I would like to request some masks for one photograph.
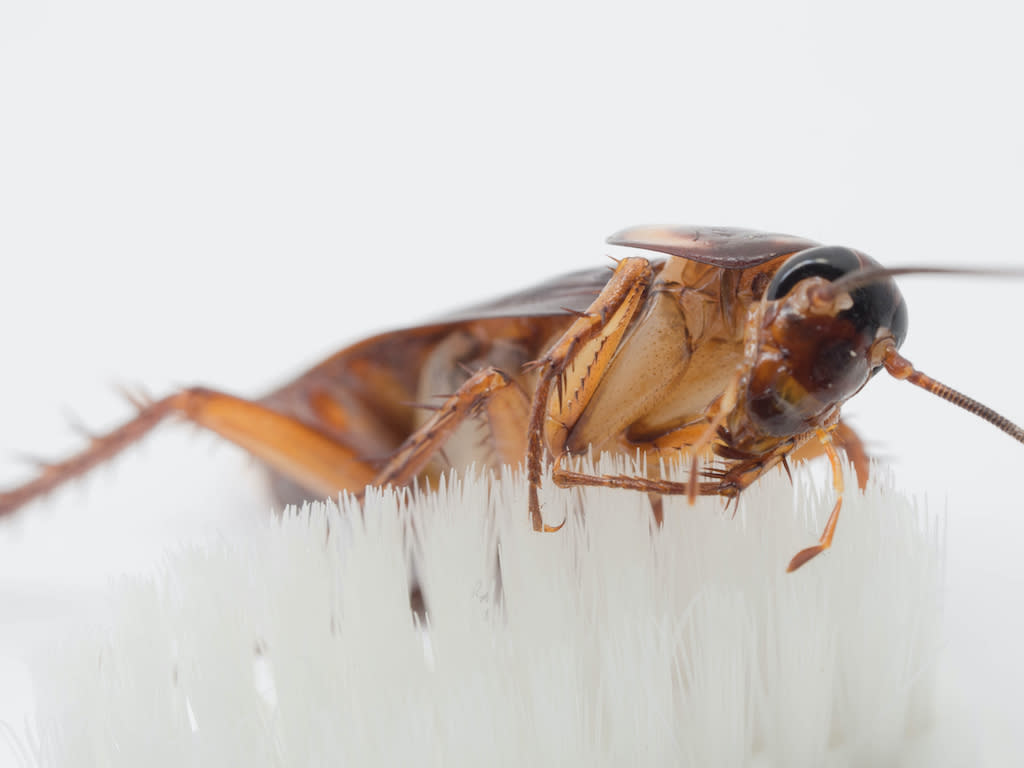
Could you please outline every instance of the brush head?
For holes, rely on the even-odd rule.
[[[110,595],[110,612],[93,626],[76,626],[34,666],[39,702],[35,751],[40,765],[304,765],[328,762],[360,764],[768,765],[895,764],[927,754],[933,766],[948,756],[934,710],[942,583],[942,526],[879,478],[864,496],[850,492],[834,548],[795,575],[783,573],[788,557],[815,534],[832,502],[799,470],[793,488],[783,476],[769,477],[743,495],[734,517],[716,500],[665,499],[664,527],[653,527],[646,495],[601,489],[567,493],[545,483],[542,502],[546,518],[569,521],[558,534],[534,534],[526,518],[526,485],[521,476],[445,478],[435,493],[370,492],[361,511],[350,499],[292,510],[243,539],[174,554],[156,578],[122,582]],[[427,608],[422,623],[409,608],[410,581],[420,584]]]

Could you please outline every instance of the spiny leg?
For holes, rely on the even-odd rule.
[[[108,460],[142,438],[174,410],[168,398],[160,401],[138,406],[136,417],[120,427],[103,436],[91,436],[81,427],[75,427],[75,431],[88,436],[88,446],[82,451],[63,461],[49,463],[37,461],[38,473],[35,478],[19,486],[0,493],[0,516],[11,514],[26,504],[49,493],[57,487],[83,475],[99,464]]]
[[[375,469],[348,447],[300,421],[257,403],[205,388],[188,388],[151,403],[140,403],[137,415],[125,424],[102,436],[93,437],[83,451],[65,460],[43,465],[37,477],[21,486],[0,494],[0,516],[10,513],[112,458],[142,438],[166,418],[177,416],[216,433],[244,449],[301,486],[326,496],[333,495],[343,489],[359,492],[374,478]]]
[[[679,495],[688,494],[690,483],[628,475],[595,475],[563,469],[562,464],[568,454],[564,452],[556,456],[552,471],[553,483],[562,488],[586,486],[611,488],[629,490],[665,495]],[[697,487],[697,495],[714,495],[721,494],[725,488],[722,482],[698,482]]]
[[[526,423],[528,415],[527,397],[509,376],[490,366],[475,372],[434,412],[429,420],[405,440],[373,479],[373,485],[404,485],[411,481],[443,447],[445,442],[466,419],[482,411],[486,414],[499,460],[506,464],[514,464],[521,461],[526,451]]]
[[[844,489],[843,470],[842,463],[828,431],[817,427],[816,432],[819,439],[822,444],[831,464],[833,476],[833,485],[838,497],[819,540],[818,544],[804,549],[797,553],[790,562],[786,570],[791,573],[831,546],[842,504],[842,498]]]
[[[614,488],[666,495],[689,495],[691,488],[690,480],[683,482],[629,475],[594,475],[563,469],[561,465],[568,453],[564,452],[555,459],[552,476],[556,485],[563,488],[585,486]],[[697,496],[719,495],[729,499],[734,498],[766,472],[783,461],[789,447],[785,446],[776,452],[764,457],[737,463],[727,469],[706,470],[706,474],[718,478],[712,481],[701,481],[696,484]]]
[[[698,459],[711,445],[730,413],[735,407],[740,383],[744,374],[741,369],[732,379],[723,394],[715,403],[715,415],[695,444],[690,449],[692,455],[687,493],[688,499],[691,505],[695,502],[697,493]]]
[[[530,406],[527,455],[528,505],[533,529],[540,532],[551,527],[544,525],[540,510],[539,493],[546,440],[552,451],[558,452],[564,445],[567,434],[589,402],[630,322],[640,308],[653,272],[647,259],[633,257],[618,262],[611,278],[585,313],[580,314],[556,343],[535,365],[540,371]],[[556,397],[552,398],[552,386],[556,387]]]

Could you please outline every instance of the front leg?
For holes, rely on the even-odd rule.
[[[853,465],[859,489],[862,491],[866,489],[870,473],[870,458],[862,440],[855,430],[841,419],[830,431],[831,442],[844,453],[848,461]],[[828,454],[824,443],[819,440],[807,440],[792,456],[792,461],[797,462],[809,460]]]

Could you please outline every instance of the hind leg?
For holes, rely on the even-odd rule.
[[[41,465],[38,476],[19,487],[0,493],[0,516],[10,513],[112,458],[141,439],[160,423],[170,417],[182,418],[215,433],[241,447],[296,484],[324,496],[333,495],[343,489],[359,492],[376,476],[376,468],[347,445],[300,421],[261,404],[205,388],[188,388],[154,402],[141,405],[136,417],[106,435],[94,437],[83,451],[65,460]]]

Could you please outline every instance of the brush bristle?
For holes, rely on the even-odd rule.
[[[734,517],[716,500],[665,499],[663,528],[652,527],[649,502],[643,494],[595,489],[569,493],[545,484],[541,500],[548,523],[569,522],[558,534],[534,534],[526,516],[526,486],[521,476],[445,478],[434,493],[371,491],[362,510],[349,500],[291,510],[244,539],[175,554],[156,579],[123,583],[111,592],[110,614],[90,627],[78,627],[34,664],[39,708],[30,761],[38,766],[323,765],[560,765],[789,766],[915,764],[913,755],[942,755],[933,708],[941,611],[943,528],[880,478],[864,494],[848,493],[833,549],[793,575],[783,572],[792,554],[815,539],[831,504],[830,489],[816,489],[800,470],[792,487],[783,475],[767,478],[745,494]],[[409,608],[409,584],[415,579],[421,585],[428,613],[422,626]]]

